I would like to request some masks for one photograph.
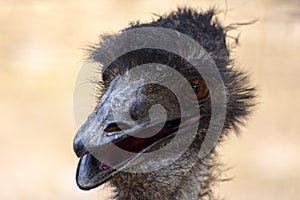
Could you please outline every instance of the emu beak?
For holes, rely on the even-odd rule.
[[[87,120],[78,131],[73,142],[73,150],[80,159],[77,169],[76,176],[77,185],[84,190],[92,189],[106,182],[113,174],[127,166],[143,153],[151,147],[173,136],[177,131],[181,125],[181,117],[167,121],[158,116],[155,116],[154,123],[144,122],[138,124],[130,118],[129,109],[136,102],[137,94],[136,92],[142,83],[138,81],[133,82],[128,85],[120,84],[120,78],[116,78],[111,84]],[[199,114],[195,117],[184,120],[182,124],[189,126],[193,123],[197,122],[202,118]]]
[[[75,153],[80,159],[77,169],[76,176],[77,185],[84,190],[88,190],[97,187],[106,181],[116,170],[117,166],[125,160],[131,157],[130,152],[126,154],[126,152],[123,154],[118,151],[114,144],[127,137],[131,133],[135,132],[138,129],[128,115],[128,110],[130,102],[134,95],[134,92],[140,83],[138,81],[126,87],[118,88],[120,80],[118,76],[112,83],[97,105],[94,110],[89,116],[87,120],[78,131],[73,141],[73,148]],[[126,127],[122,127],[122,123],[126,125]],[[124,130],[126,129],[131,129],[126,132]]]

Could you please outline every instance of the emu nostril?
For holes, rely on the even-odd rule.
[[[112,135],[118,132],[120,132],[131,128],[128,124],[120,122],[115,122],[117,123],[112,123],[107,126],[104,131],[107,135]]]

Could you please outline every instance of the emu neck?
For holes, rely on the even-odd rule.
[[[186,155],[179,159],[175,162],[168,166],[159,170],[144,174],[142,173],[135,174],[123,172],[118,173],[111,181],[112,186],[115,188],[115,199],[120,200],[136,200],[141,199],[150,200],[157,199],[166,200],[164,199],[184,200],[211,199],[211,190],[210,186],[212,181],[211,174],[211,158],[207,158],[203,160],[194,160],[197,158],[193,156],[192,157],[191,152],[187,152]],[[189,163],[195,163],[192,165]]]

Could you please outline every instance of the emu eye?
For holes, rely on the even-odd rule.
[[[183,90],[184,94],[190,98],[193,98],[195,94],[197,98],[197,100],[200,100],[207,96],[208,92],[208,90],[207,86],[205,82],[202,78],[197,78],[193,79],[190,79],[189,82],[189,86],[188,84],[184,85]],[[193,94],[189,88],[189,87],[193,87],[192,88],[194,92]]]

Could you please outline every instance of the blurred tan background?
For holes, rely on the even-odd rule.
[[[136,20],[148,21],[155,17],[151,13],[163,14],[181,5],[205,8],[215,5],[221,10],[228,10],[220,14],[219,18],[224,23],[249,21],[255,19],[260,20],[253,25],[241,27],[240,45],[235,50],[233,55],[237,60],[237,64],[249,71],[255,84],[259,86],[259,104],[240,137],[234,136],[219,149],[223,161],[230,169],[225,173],[225,177],[233,177],[232,181],[220,184],[217,190],[218,196],[231,200],[251,200],[255,199],[270,200],[300,200],[300,62],[300,0],[289,1],[263,0],[229,0],[225,1],[173,0],[138,0],[50,1],[10,1],[0,0],[0,142],[1,161],[0,168],[0,199],[7,200],[26,199],[24,200],[71,199],[82,200],[107,199],[110,190],[102,188],[87,192],[79,190],[75,183],[75,171],[78,161],[72,150],[72,140],[77,128],[73,117],[72,102],[74,83],[85,54],[81,49],[89,44],[97,42],[99,34],[106,32],[115,32],[127,26],[128,22]]]

